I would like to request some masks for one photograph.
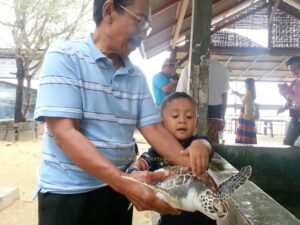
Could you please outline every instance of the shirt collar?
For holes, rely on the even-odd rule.
[[[93,59],[95,62],[100,59],[103,58],[107,58],[95,45],[95,44],[92,38],[92,34],[89,34],[86,39],[86,43],[90,49],[90,54]]]
[[[137,75],[137,70],[136,72],[135,68],[131,62],[128,58],[124,59],[123,57],[123,66],[118,69],[117,72],[119,74],[126,74],[130,76],[134,76]]]
[[[94,42],[92,38],[92,34],[89,34],[86,39],[86,43],[89,47],[91,52],[91,56],[95,62],[100,59],[105,59],[110,60],[96,47]],[[124,58],[122,58],[123,62],[124,65],[119,69],[119,73],[126,74],[134,75],[135,69],[134,65],[133,65],[128,57]]]

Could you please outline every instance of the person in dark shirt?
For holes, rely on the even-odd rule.
[[[210,161],[214,153],[212,149],[210,140],[206,136],[200,135],[194,135],[194,131],[197,123],[197,118],[196,111],[197,113],[196,105],[192,98],[187,94],[183,92],[175,92],[167,97],[162,104],[161,109],[162,121],[163,125],[182,145],[186,149],[184,154],[198,154],[202,155],[199,164],[207,169]],[[194,225],[215,225],[216,222],[200,212],[191,212],[183,211],[180,215],[175,216],[169,215],[162,215],[159,221],[158,225],[187,225],[185,224]],[[127,173],[134,173],[145,170],[153,171],[161,168],[170,165],[169,161],[158,154],[153,147],[144,153],[127,169]]]

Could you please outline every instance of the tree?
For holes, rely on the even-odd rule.
[[[91,12],[90,7],[91,0],[18,0],[2,1],[0,3],[1,10],[8,10],[13,16],[10,18],[1,16],[0,23],[11,31],[13,42],[12,47],[15,51],[16,66],[17,68],[16,77],[17,81],[15,109],[14,116],[14,122],[17,123],[26,121],[26,115],[30,106],[31,94],[31,80],[37,73],[43,62],[44,56],[51,43],[56,40],[63,39],[69,39],[76,34],[78,34],[77,29],[81,27],[81,23],[86,22],[85,15]],[[25,98],[23,97],[24,83],[25,79],[27,89]]]

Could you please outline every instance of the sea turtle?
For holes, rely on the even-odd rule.
[[[206,173],[199,179],[192,176],[191,172],[181,167],[175,166],[167,167],[162,169],[169,170],[171,175],[166,178],[162,181],[149,184],[144,183],[131,177],[125,176],[126,178],[145,185],[154,190],[157,196],[168,203],[175,208],[187,211],[199,211],[214,220],[224,219],[228,213],[228,208],[226,201],[237,189],[247,181],[251,174],[252,170],[251,166],[243,167],[237,174],[232,176],[222,183],[218,187],[210,175]]]

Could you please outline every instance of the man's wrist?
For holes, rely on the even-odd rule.
[[[140,172],[140,169],[139,168],[135,166],[130,166],[132,167],[127,168],[126,173],[129,174],[130,174],[134,171]]]

